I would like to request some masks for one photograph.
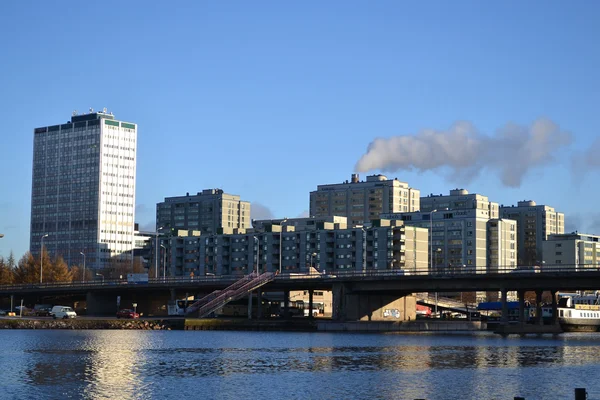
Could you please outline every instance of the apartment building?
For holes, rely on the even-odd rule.
[[[391,220],[397,219],[403,221],[405,225],[417,227],[428,230],[430,234],[430,247],[428,251],[430,271],[437,271],[487,273],[500,269],[504,270],[516,268],[516,222],[506,219],[490,219],[488,209],[484,208],[405,213],[387,214],[382,214],[380,218]]]
[[[206,189],[194,195],[186,194],[185,196],[169,197],[162,202],[157,204],[157,230],[162,232],[172,230],[198,230],[207,234],[217,234],[223,229],[246,229],[251,227],[251,219],[250,215],[251,207],[249,202],[240,200],[240,196],[225,193],[220,189]]]
[[[195,276],[210,275],[244,275],[255,270],[288,273],[306,273],[310,271],[333,273],[337,271],[390,270],[423,270],[427,268],[427,229],[406,226],[400,221],[377,220],[372,227],[350,228],[340,228],[330,222],[318,223],[316,229],[296,230],[294,226],[273,224],[266,226],[263,231],[247,232],[240,230],[231,233],[223,234],[193,236],[185,233],[163,239],[162,243],[167,247],[166,265],[169,276],[188,276],[193,272]]]
[[[429,196],[420,198],[420,212],[430,212],[433,210],[443,211],[441,210],[467,210],[472,209],[483,210],[487,210],[489,219],[494,219],[499,218],[499,204],[494,202],[489,201],[488,197],[474,193],[470,194],[466,189],[454,189],[449,191],[449,195],[438,195],[430,194]]]
[[[600,264],[600,236],[574,232],[565,234],[550,234],[547,239],[542,244],[542,266],[562,268],[572,268],[575,270],[579,270],[587,268],[597,268]]]
[[[30,251],[37,257],[43,244],[52,257],[62,256],[69,266],[75,264],[82,265],[85,260],[88,269],[97,269],[120,264],[130,265],[132,258],[135,204],[137,124],[116,120],[112,113],[106,111],[94,112],[91,108],[89,113],[81,115],[74,111],[69,122],[34,129],[30,239]]]
[[[407,183],[395,179],[389,179],[383,174],[367,176],[366,181],[359,181],[359,174],[352,174],[351,180],[336,184],[318,185],[317,190],[310,193],[310,217],[343,216],[348,217],[348,226],[352,227],[364,224],[377,219],[382,213],[410,212],[419,210],[420,191],[410,187]]]
[[[556,212],[554,208],[546,205],[538,205],[533,201],[520,201],[517,206],[501,206],[500,211],[501,217],[511,219],[517,221],[518,237],[518,261],[519,265],[534,265],[538,264],[542,261],[543,241],[547,239],[549,235],[558,234],[564,234],[564,213]]]

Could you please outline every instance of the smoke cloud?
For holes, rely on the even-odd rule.
[[[356,164],[355,169],[358,173],[376,170],[387,172],[395,172],[399,170],[416,170],[420,172],[442,169],[450,169],[450,179],[464,181],[472,180],[484,170],[491,170],[499,174],[503,185],[511,187],[519,187],[525,175],[532,169],[553,161],[558,153],[572,142],[572,135],[568,132],[561,130],[557,124],[547,119],[538,119],[527,127],[510,123],[501,128],[492,136],[481,134],[471,122],[458,122],[449,129],[442,131],[427,129],[421,131],[415,135],[404,135],[387,138],[377,138],[369,144],[367,151]]]
[[[254,220],[273,219],[274,217],[272,211],[266,206],[260,203],[256,202],[252,202],[251,205],[251,219]]]

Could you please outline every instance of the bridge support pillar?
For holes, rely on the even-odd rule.
[[[248,296],[248,319],[251,320],[252,318],[252,292],[250,292]]]
[[[501,304],[502,308],[501,313],[501,323],[503,324],[507,324],[508,322],[508,314],[507,293],[507,289],[503,288],[501,290]]]
[[[283,300],[284,302],[283,317],[286,319],[290,318],[289,308],[290,296],[290,291],[288,290],[284,290]]]
[[[543,325],[542,310],[541,301],[542,303],[542,292],[544,291],[539,290],[535,290],[536,296],[536,319],[535,321],[537,325]]]
[[[557,300],[557,293],[556,289],[551,291],[552,299],[552,311],[551,324],[555,325],[556,324],[558,323]]]
[[[518,321],[521,323],[525,323],[525,292],[523,291],[518,291],[519,309],[519,314]]]
[[[332,315],[332,319],[338,321],[344,321],[346,318],[346,285],[342,283],[334,283],[332,290],[332,300],[333,306]]]
[[[262,312],[263,307],[262,306],[262,292],[260,288],[257,291],[257,319],[259,319],[259,320],[263,317]]]
[[[313,301],[314,289],[309,289],[308,293],[309,295],[309,313],[308,317],[310,321],[311,320],[314,319],[313,314]]]

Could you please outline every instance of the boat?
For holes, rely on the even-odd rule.
[[[594,295],[583,295],[574,293],[564,294],[559,294],[557,313],[558,311],[558,321],[564,332],[595,332],[600,331],[600,292],[597,291]]]

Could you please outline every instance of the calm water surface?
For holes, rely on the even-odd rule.
[[[587,387],[589,399],[600,399],[600,334],[566,334],[556,337],[504,338],[490,334],[377,334],[181,331],[77,331],[1,330],[0,364],[2,377],[0,399],[344,399],[513,399],[516,395],[531,399],[573,399],[575,387]]]

